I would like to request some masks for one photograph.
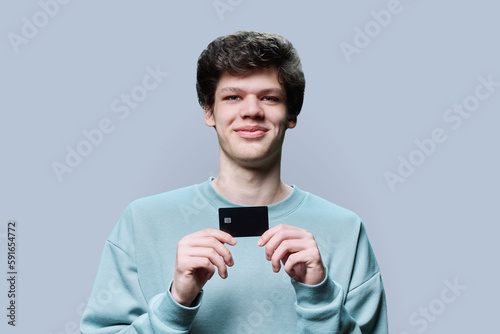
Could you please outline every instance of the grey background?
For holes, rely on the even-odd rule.
[[[301,56],[307,82],[305,102],[297,127],[287,133],[283,159],[283,179],[351,210],[362,216],[381,268],[387,295],[391,333],[456,333],[491,332],[498,309],[498,197],[500,161],[498,157],[500,94],[499,88],[456,130],[443,120],[444,111],[473,94],[480,75],[500,82],[499,5],[490,1],[400,1],[401,12],[349,61],[340,50],[340,42],[354,44],[355,27],[362,29],[374,19],[370,12],[386,9],[390,1],[222,1],[232,8],[219,16],[212,1],[73,1],[61,5],[56,14],[15,52],[7,34],[22,34],[23,16],[30,20],[42,9],[38,1],[2,2],[0,13],[1,99],[0,145],[1,149],[0,223],[1,269],[6,274],[6,227],[8,219],[18,219],[19,305],[16,329],[8,326],[2,310],[1,333],[77,333],[76,325],[92,285],[104,242],[126,205],[137,198],[204,181],[218,170],[217,141],[213,130],[205,126],[194,88],[196,59],[202,50],[215,37],[245,28],[280,33],[292,41]],[[397,173],[399,155],[407,158],[417,147],[413,141],[431,137],[432,129],[442,127],[448,138],[392,192],[383,175],[386,171]],[[55,161],[64,163],[67,144],[74,149],[84,137],[81,130],[92,130],[105,118],[111,119],[115,127],[71,173],[65,173],[60,183],[51,165]],[[157,64],[170,75],[123,121],[111,109],[111,102],[141,84],[147,66],[155,68]],[[422,328],[408,321],[411,314],[438,303],[446,280],[457,281],[467,288]],[[7,282],[2,278],[0,286],[1,303],[7,306]]]

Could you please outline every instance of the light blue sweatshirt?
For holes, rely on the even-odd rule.
[[[234,266],[228,268],[228,279],[222,279],[216,274],[206,284],[191,307],[182,306],[174,301],[169,291],[174,272],[177,242],[184,236],[206,228],[218,229],[218,208],[238,206],[219,195],[212,186],[210,179],[202,183],[134,201],[126,208],[105,244],[97,275],[87,307],[81,321],[82,334],[101,333],[275,333],[388,333],[384,290],[379,268],[362,223],[356,215],[349,211],[294,186],[292,193],[283,201],[269,206],[269,227],[282,223],[306,229],[314,235],[328,273],[324,281],[316,286],[310,286],[294,281],[282,270],[274,274],[270,262],[266,260],[263,248],[257,246],[258,237],[237,238],[237,245],[228,247],[234,258]]]

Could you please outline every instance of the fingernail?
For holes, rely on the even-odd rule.
[[[262,246],[262,239],[259,239],[257,243],[257,244],[259,247]]]

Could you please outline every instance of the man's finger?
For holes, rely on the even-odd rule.
[[[266,242],[265,249],[266,257],[269,261],[271,259],[276,249],[278,249],[282,243],[286,240],[298,240],[303,243],[307,243],[306,232],[302,230],[298,229],[282,229],[275,233],[270,240]]]
[[[220,230],[209,228],[194,233],[191,235],[196,236],[209,236],[213,237],[219,241],[233,246],[237,243],[236,239],[233,237],[228,233]]]
[[[296,239],[297,240],[284,240],[274,252],[271,257],[271,260],[273,271],[278,272],[281,266],[280,263],[282,260],[284,264],[292,252],[293,253],[301,251],[305,248],[302,246],[301,241]]]
[[[190,239],[188,242],[189,249],[193,251],[198,248],[206,248],[215,250],[220,257],[222,257],[227,265],[232,266],[234,263],[231,252],[226,248],[223,243],[213,237],[203,236],[205,237],[198,237]]]

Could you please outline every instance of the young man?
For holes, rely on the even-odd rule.
[[[384,290],[378,266],[362,223],[356,215],[325,200],[282,182],[280,176],[282,146],[286,130],[295,127],[302,106],[305,83],[298,55],[290,42],[278,35],[256,32],[242,31],[215,39],[202,53],[198,61],[197,90],[200,103],[204,107],[205,123],[216,130],[220,149],[219,176],[198,184],[135,201],[127,207],[106,243],[94,287],[81,323],[81,333],[376,333],[388,333]],[[229,234],[218,229],[218,208],[239,206],[267,206],[269,213],[269,229],[259,237],[234,238]]]

